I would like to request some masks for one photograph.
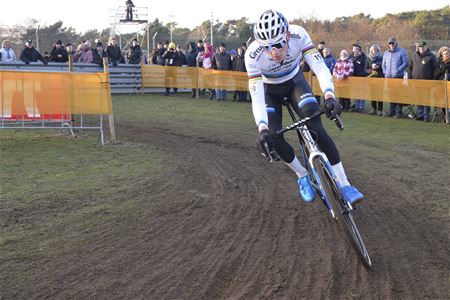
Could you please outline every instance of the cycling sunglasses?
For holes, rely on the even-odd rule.
[[[283,40],[278,43],[266,46],[265,47],[267,51],[272,51],[273,47],[274,48],[278,50],[282,49],[286,44],[288,42],[285,40]]]

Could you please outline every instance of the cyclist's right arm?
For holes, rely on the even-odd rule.
[[[265,129],[268,129],[268,118],[265,101],[264,86],[261,71],[258,67],[256,59],[251,57],[250,53],[253,52],[247,50],[245,56],[245,63],[247,72],[249,79],[249,90],[252,100],[252,110],[257,127],[259,132]]]

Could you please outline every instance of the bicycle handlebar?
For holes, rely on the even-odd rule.
[[[283,129],[277,131],[275,135],[279,135],[291,130],[292,130],[304,125],[305,123],[311,119],[319,116],[325,113],[323,109],[322,109],[318,111],[317,111],[311,116],[302,119],[290,125]],[[342,130],[344,129],[344,125],[339,115],[336,115],[336,116],[333,120],[338,128],[340,129],[338,130]]]

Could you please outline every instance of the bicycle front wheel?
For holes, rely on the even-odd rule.
[[[353,214],[354,211],[349,209],[345,200],[344,200],[340,190],[332,175],[322,157],[318,157],[313,160],[313,164],[320,179],[323,190],[334,213],[339,224],[346,234],[361,263],[369,270],[372,266],[372,262],[363,239],[355,222]]]

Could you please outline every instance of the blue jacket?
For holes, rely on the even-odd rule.
[[[327,67],[330,71],[331,75],[333,72],[333,70],[336,63],[336,61],[335,57],[331,54],[327,55],[329,56],[323,58],[324,61]]]
[[[402,78],[404,75],[404,73],[409,66],[409,59],[406,51],[404,48],[396,47],[393,51],[389,50],[385,51],[383,55],[382,69],[384,74],[386,78]]]

